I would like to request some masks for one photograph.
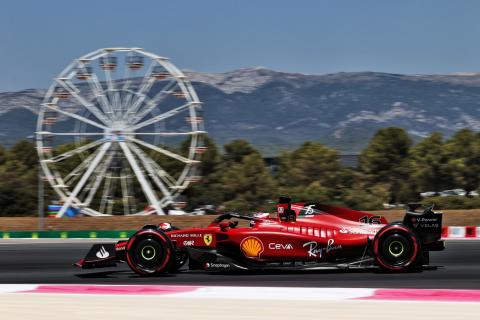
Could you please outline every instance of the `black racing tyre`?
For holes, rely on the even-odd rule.
[[[128,241],[126,247],[126,259],[129,266],[134,272],[140,275],[153,275],[167,272],[171,268],[172,260],[173,248],[169,238],[160,230],[150,229],[143,229],[134,234]]]
[[[373,244],[374,257],[376,262],[382,269],[390,271],[404,271],[416,267],[418,259],[422,257],[421,248],[417,236],[405,225],[398,223],[388,225],[378,231],[374,239]]]

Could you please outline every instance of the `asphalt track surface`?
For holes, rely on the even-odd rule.
[[[316,287],[356,287],[379,288],[434,288],[457,289],[480,289],[480,241],[448,241],[445,252],[431,252],[431,264],[439,267],[435,270],[425,270],[421,272],[398,274],[385,273],[369,270],[355,270],[341,271],[333,270],[290,272],[222,273],[209,273],[200,271],[190,272],[186,271],[170,275],[154,277],[140,277],[132,273],[126,264],[122,264],[115,268],[83,270],[73,267],[72,263],[84,257],[93,242],[89,241],[57,241],[39,240],[22,241],[12,239],[0,242],[0,283],[7,284],[11,283],[24,284],[146,284],[240,286]]]

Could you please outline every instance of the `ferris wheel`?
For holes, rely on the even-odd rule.
[[[189,184],[200,180],[198,169],[202,153],[207,149],[203,144],[203,122],[201,102],[187,77],[165,57],[158,56],[139,48],[103,48],[85,55],[73,61],[55,79],[47,92],[39,113],[37,125],[37,148],[44,176],[59,197],[61,208],[56,216],[61,217],[72,208],[91,216],[121,214],[164,214],[165,207],[182,203],[178,197]]]

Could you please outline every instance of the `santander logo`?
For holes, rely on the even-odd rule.
[[[109,253],[104,247],[103,245],[100,250],[96,253],[96,257],[102,259],[108,258],[109,257]]]

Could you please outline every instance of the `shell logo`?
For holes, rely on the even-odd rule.
[[[242,241],[240,245],[241,250],[247,258],[259,258],[261,253],[265,250],[264,249],[263,243],[257,238],[252,236],[244,239]]]

